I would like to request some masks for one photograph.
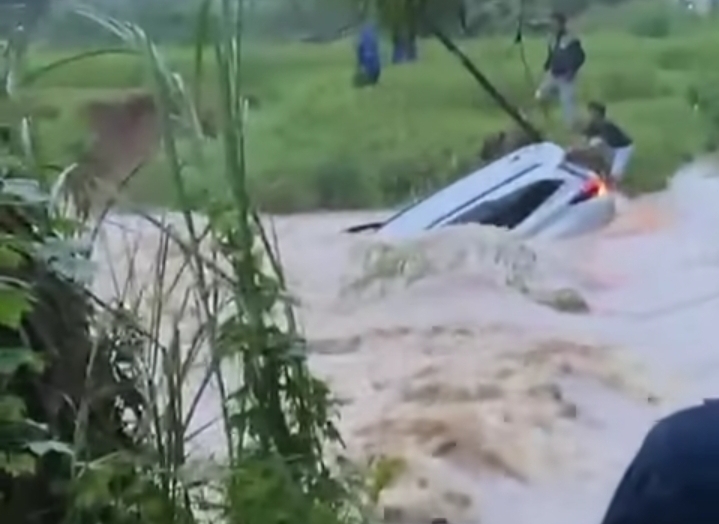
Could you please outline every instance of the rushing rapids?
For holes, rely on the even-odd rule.
[[[340,234],[343,227],[377,217],[374,213],[317,214],[273,219],[292,292],[299,300],[298,312],[313,351],[309,361],[316,372],[329,381],[343,406],[340,424],[351,455],[360,459],[382,454],[403,465],[396,483],[381,500],[391,518],[420,523],[433,516],[446,516],[450,522],[580,524],[598,522],[625,465],[650,423],[668,410],[712,395],[719,373],[719,354],[714,349],[714,326],[719,315],[719,206],[719,183],[710,164],[694,164],[677,173],[666,192],[621,202],[619,217],[608,229],[589,236],[555,243],[521,242],[496,229],[467,226],[447,229],[410,242],[389,245],[369,236]],[[138,292],[151,279],[159,241],[158,231],[138,217],[114,215],[105,224],[97,252],[99,294],[112,297],[132,266]],[[200,437],[199,451],[211,451],[222,439],[212,428]],[[211,400],[198,415],[197,428],[216,416]],[[181,252],[170,252],[170,271],[180,266]],[[186,280],[171,295],[178,301]],[[136,257],[134,266],[123,258]]]

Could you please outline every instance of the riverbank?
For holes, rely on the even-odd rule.
[[[248,122],[248,166],[255,199],[264,210],[280,212],[391,206],[464,174],[477,165],[480,146],[485,136],[507,126],[508,120],[454,59],[434,41],[422,42],[418,64],[386,68],[379,87],[357,91],[351,87],[352,57],[350,40],[327,44],[248,44],[245,79],[251,100]],[[581,102],[594,97],[607,102],[611,116],[636,138],[637,149],[625,184],[631,193],[660,189],[666,183],[666,175],[702,148],[708,133],[704,122],[687,102],[687,89],[715,68],[712,50],[719,46],[719,32],[712,27],[662,38],[641,37],[621,31],[588,33],[584,41],[589,59],[579,81]],[[147,84],[140,63],[130,56],[102,56],[64,67],[46,75],[28,95],[34,102],[58,107],[59,118],[41,124],[41,138],[49,159],[70,158],[82,143],[83,131],[80,109],[90,100],[121,98]],[[520,48],[506,37],[461,41],[461,46],[507,96],[547,130],[550,138],[567,141],[566,133],[561,132],[557,114],[548,121],[534,108],[532,96],[544,53],[544,40],[528,38],[525,44],[529,71],[521,63]],[[165,206],[173,204],[168,174],[161,160],[146,165],[129,188],[135,202]],[[201,173],[186,173],[193,187],[219,197],[225,193],[219,145],[208,148],[207,168]],[[170,62],[191,79],[193,67],[192,49],[167,49]],[[216,90],[209,70],[204,89],[208,111]],[[59,55],[42,50],[33,59],[38,65]]]

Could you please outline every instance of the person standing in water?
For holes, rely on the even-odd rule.
[[[375,28],[372,24],[368,23],[363,26],[359,36],[356,48],[356,69],[354,79],[354,86],[361,87],[376,85],[379,81],[381,73],[381,63],[379,43],[379,39]]]
[[[613,183],[618,183],[623,179],[628,164],[633,154],[634,148],[633,141],[628,134],[612,121],[607,118],[605,105],[597,101],[593,101],[588,104],[589,116],[589,123],[583,131],[584,136],[588,139],[590,145],[605,145],[611,152],[609,175]]]
[[[649,431],[635,456],[622,477],[601,524],[660,524],[719,523],[719,400],[707,400],[702,404],[676,412],[659,421]]]
[[[562,12],[555,12],[552,16],[553,29],[550,38],[547,55],[544,65],[544,77],[535,95],[538,101],[545,102],[550,98],[558,96],[566,126],[571,128],[574,124],[575,112],[575,89],[577,76],[585,61],[585,54],[579,39],[567,30],[567,17]]]

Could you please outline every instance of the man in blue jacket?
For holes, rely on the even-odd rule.
[[[545,75],[536,93],[536,97],[541,103],[554,96],[558,96],[566,124],[572,128],[575,120],[575,88],[577,75],[585,60],[585,54],[579,39],[568,31],[566,16],[560,12],[555,12],[552,16],[553,29],[548,46],[548,51],[544,66]]]
[[[379,39],[375,27],[369,23],[364,25],[360,33],[356,48],[356,68],[354,80],[355,86],[360,87],[375,85],[379,82],[381,71],[381,64],[379,43]]]
[[[679,411],[661,420],[650,430],[636,455],[622,478],[601,524],[704,524],[719,523],[719,400],[709,400],[700,405]]]

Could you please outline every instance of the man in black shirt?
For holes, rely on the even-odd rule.
[[[590,116],[589,122],[583,132],[591,144],[604,144],[611,152],[611,168],[609,174],[615,182],[619,182],[623,178],[629,161],[633,153],[634,147],[632,139],[619,127],[613,122],[606,117],[606,107],[601,103],[595,101],[588,103],[588,108]]]
[[[576,78],[585,61],[585,54],[580,41],[577,37],[570,33],[567,27],[567,18],[562,12],[555,12],[552,16],[553,28],[548,45],[547,54],[544,64],[544,76],[535,96],[541,103],[554,96],[558,96],[565,122],[570,127],[574,126],[575,113],[575,92]]]

